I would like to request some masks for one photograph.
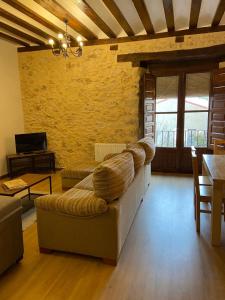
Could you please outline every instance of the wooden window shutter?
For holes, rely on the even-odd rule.
[[[221,68],[212,72],[212,79],[210,108],[209,123],[208,144],[211,149],[215,139],[225,139],[225,68]]]
[[[155,141],[155,120],[156,98],[156,77],[149,73],[145,73],[142,78],[140,84],[141,95],[140,104],[139,116],[140,124],[140,137],[150,137],[154,139]]]

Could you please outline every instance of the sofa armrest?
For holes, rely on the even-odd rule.
[[[60,212],[66,214],[82,217],[95,216],[104,213],[108,210],[108,206],[105,200],[101,198],[95,196],[94,191],[82,190],[74,188],[70,190],[63,194],[55,194],[42,196],[35,199],[35,205],[36,207],[44,210]]]

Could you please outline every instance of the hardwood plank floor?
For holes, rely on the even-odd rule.
[[[16,299],[81,300],[147,300],[151,299],[158,300],[225,300],[225,227],[223,221],[223,229],[222,246],[217,248],[212,247],[210,241],[210,215],[201,215],[201,235],[196,234],[193,212],[192,187],[192,178],[183,176],[171,176],[153,175],[152,183],[138,212],[124,247],[117,267],[104,265],[99,259],[62,253],[39,254],[35,224],[28,228],[24,233],[25,256],[21,263],[12,268],[0,278],[0,300]],[[60,191],[59,175],[57,174],[53,180],[57,184],[55,190]]]

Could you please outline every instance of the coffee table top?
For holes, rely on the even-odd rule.
[[[20,192],[29,188],[50,177],[52,176],[50,175],[42,174],[38,174],[28,173],[26,174],[25,174],[15,178],[16,179],[20,179],[24,180],[27,184],[27,185],[28,186],[17,189],[9,190],[5,188],[1,185],[0,186],[0,195],[11,196],[13,196]]]

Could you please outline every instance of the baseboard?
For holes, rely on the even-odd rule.
[[[8,177],[8,173],[6,174],[0,175],[0,179],[4,179],[4,178]]]

